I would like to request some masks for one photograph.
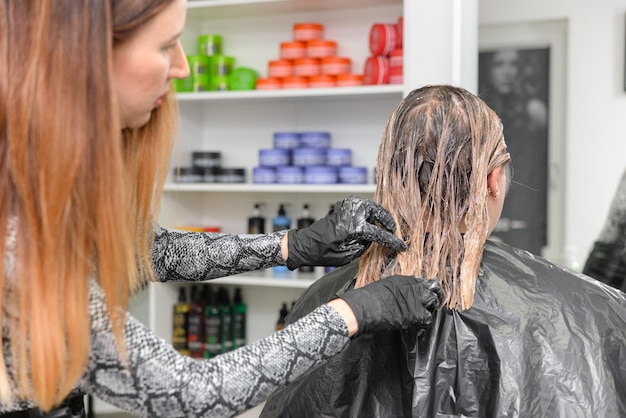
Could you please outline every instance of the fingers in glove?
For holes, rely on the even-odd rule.
[[[426,326],[432,322],[432,312],[438,305],[437,285],[429,281],[424,281],[413,276],[406,276],[396,275],[379,280],[362,288],[346,292],[336,296],[344,299],[353,311],[359,325],[359,333],[382,332],[404,329],[415,325],[420,326]]]
[[[367,224],[363,226],[364,237],[370,241],[374,241],[382,245],[390,248],[396,251],[403,251],[407,249],[407,246],[405,242],[391,233],[381,228],[371,224]]]
[[[327,257],[323,264],[319,265],[324,265],[337,267],[342,266],[347,264],[356,258],[362,255],[367,247],[367,245],[363,245],[360,243],[354,243],[341,250],[336,251],[335,254],[329,255]]]
[[[355,229],[362,231],[366,239],[377,242],[396,251],[403,251],[407,249],[407,245],[400,239],[391,233],[396,229],[396,224],[390,213],[379,204],[369,199],[363,199],[353,196],[351,196],[343,202],[346,207],[350,207],[353,214],[353,221],[361,220],[361,225],[357,225]],[[373,224],[376,220],[382,227]]]
[[[383,227],[389,231],[394,231],[396,227],[396,223],[390,213],[380,205],[370,199],[364,199],[354,196],[350,196],[343,200],[337,205],[341,208],[341,212],[354,219],[361,219],[366,222],[372,223],[374,221],[378,221]]]
[[[371,200],[364,200],[363,203],[369,215],[367,218],[370,223],[374,220],[378,221],[383,227],[389,231],[394,231],[396,227],[396,224],[393,218],[389,212],[377,203]]]
[[[369,246],[370,242],[366,241],[367,242],[354,242],[346,246],[342,246],[341,257],[345,261],[340,265],[346,264],[358,257],[362,255]]]

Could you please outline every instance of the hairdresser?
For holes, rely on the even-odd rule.
[[[0,0],[0,226],[1,316],[3,336],[0,358],[0,417],[84,417],[83,394],[91,394],[134,415],[144,417],[231,417],[265,400],[272,393],[344,349],[352,336],[427,325],[438,299],[436,282],[417,282],[402,275],[332,299],[284,330],[250,345],[203,362],[182,356],[127,312],[129,294],[151,280],[202,280],[278,265],[294,268],[308,264],[344,264],[362,253],[372,240],[400,251],[404,245],[393,236],[395,225],[388,213],[374,202],[353,197],[341,200],[327,216],[307,229],[263,235],[192,233],[161,228],[153,223],[169,159],[178,116],[170,87],[172,79],[188,77],[189,70],[179,38],[185,23],[187,0]]]

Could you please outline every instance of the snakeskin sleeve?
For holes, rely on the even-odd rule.
[[[280,251],[280,241],[286,231],[258,235],[248,234],[202,233],[183,231],[164,228],[157,225],[155,233],[155,240],[152,251],[153,265],[156,277],[160,281],[201,281],[249,271],[257,270],[285,264]]]
[[[309,370],[318,366],[345,347],[349,340],[347,327],[338,313],[327,305],[323,305],[301,320],[266,338],[237,350],[223,354],[209,360],[196,360],[182,355],[131,316],[126,314],[125,333],[128,364],[124,365],[119,358],[106,309],[104,297],[100,288],[94,284],[90,292],[90,312],[92,323],[92,348],[87,371],[79,385],[80,389],[140,417],[230,417],[250,408],[263,401],[277,389],[291,382]]]

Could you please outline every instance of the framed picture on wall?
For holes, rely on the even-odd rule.
[[[498,25],[482,25],[479,31],[479,96],[489,103],[502,118],[506,143],[511,153],[514,173],[500,220],[492,237],[539,254],[555,262],[561,262],[566,258],[564,245],[565,229],[565,170],[566,106],[567,20],[557,20]],[[495,82],[501,85],[496,89]]]
[[[626,91],[626,14],[624,14],[624,91]]]
[[[513,159],[514,176],[500,220],[492,235],[511,245],[522,248],[539,255],[547,244],[548,204],[548,127],[549,77],[550,51],[549,47],[532,48],[512,47],[502,47],[496,49],[482,50],[479,55],[479,86],[480,96],[500,117],[503,123],[505,140]]]

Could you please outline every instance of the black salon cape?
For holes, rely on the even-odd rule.
[[[473,307],[463,312],[443,310],[437,312],[431,328],[422,334],[414,330],[359,336],[352,339],[346,350],[332,358],[328,363],[304,376],[268,400],[261,416],[266,418],[347,417],[359,418],[378,417],[574,417],[612,418],[626,417],[626,294],[592,279],[567,271],[541,258],[503,244],[488,241],[485,249]],[[318,280],[302,295],[287,321],[293,322],[350,285],[355,277],[358,266],[356,261]]]

